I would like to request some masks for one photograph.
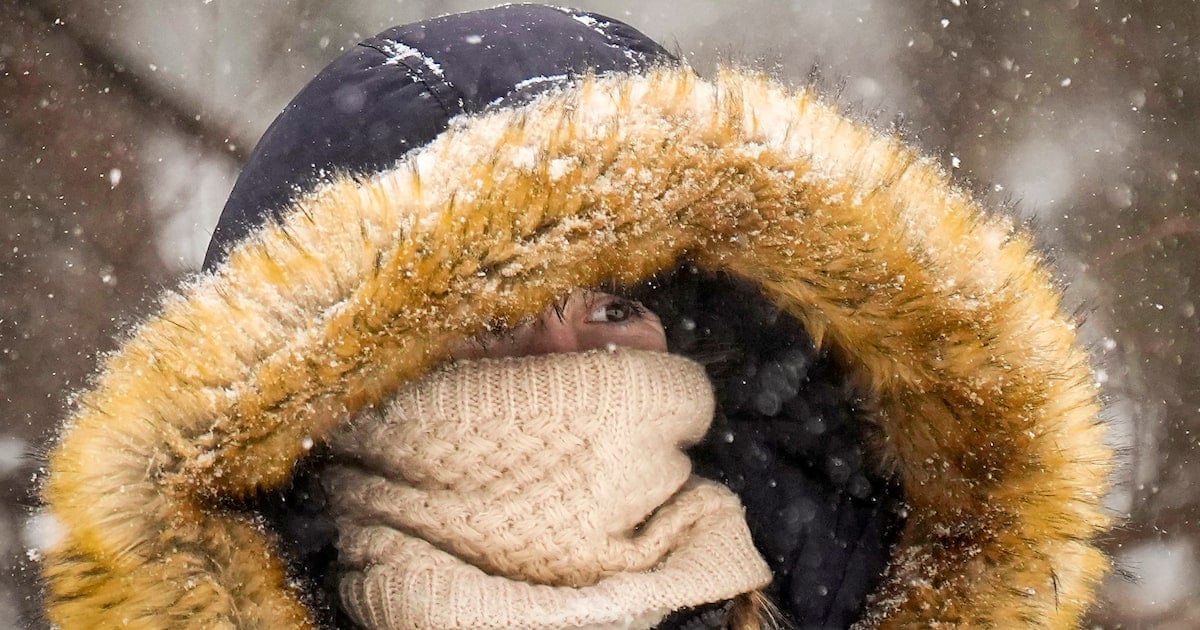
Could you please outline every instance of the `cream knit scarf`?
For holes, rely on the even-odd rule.
[[[722,485],[693,476],[684,448],[704,436],[714,410],[711,387],[702,367],[682,357],[652,351],[618,350],[456,363],[407,385],[385,404],[366,411],[332,441],[340,462],[324,476],[339,525],[342,605],[357,622],[369,628],[650,628],[672,610],[726,599],[765,586],[771,574],[752,544],[739,499]]]

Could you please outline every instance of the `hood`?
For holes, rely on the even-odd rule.
[[[257,514],[238,502],[286,485],[298,464],[341,423],[444,361],[456,341],[534,314],[574,288],[604,285],[671,287],[690,304],[724,305],[736,317],[755,300],[779,353],[814,347],[848,392],[868,428],[804,442],[817,450],[848,439],[871,459],[868,500],[899,492],[902,514],[882,518],[899,531],[870,537],[886,555],[868,593],[854,608],[862,627],[1074,627],[1109,565],[1091,541],[1110,522],[1100,506],[1110,465],[1091,371],[1057,287],[1024,232],[982,208],[932,161],[840,113],[813,94],[744,70],[726,70],[710,81],[674,64],[644,63],[621,51],[622,65],[590,72],[595,56],[528,96],[512,95],[522,79],[443,114],[420,149],[395,140],[349,139],[391,148],[361,163],[282,156],[270,139],[293,128],[277,120],[232,195],[206,272],[163,298],[162,306],[107,358],[91,390],[82,394],[52,453],[44,494],[63,536],[45,552],[48,616],[61,627],[303,627],[314,623],[313,610],[287,569],[277,537]],[[805,551],[770,538],[808,497],[802,492],[759,502],[751,488],[793,485],[819,475],[784,441],[797,392],[816,392],[782,360],[756,377],[736,370],[715,374],[732,388],[717,396],[726,409],[697,453],[697,465],[743,495],[756,543],[782,582]],[[452,77],[451,65],[398,48],[395,57],[422,94],[436,94],[429,73]],[[777,401],[738,393],[738,386],[779,373],[791,395]],[[502,8],[556,13],[604,38],[614,22],[555,9]],[[676,342],[715,326],[684,312],[670,333]],[[755,472],[755,444],[775,447],[772,473]],[[785,614],[800,609],[802,596],[780,593]],[[258,185],[247,184],[279,162],[291,164]]]
[[[677,60],[654,41],[618,20],[587,12],[536,5],[510,5],[494,9],[451,15],[392,28],[360,43],[326,67],[300,91],[262,136],[243,168],[215,228],[204,266],[211,270],[229,244],[236,242],[269,217],[279,220],[291,200],[335,173],[372,173],[392,166],[399,157],[439,136],[454,117],[521,102],[542,91],[585,75],[634,70]]]

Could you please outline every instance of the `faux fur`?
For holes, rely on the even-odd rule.
[[[1006,219],[987,215],[931,161],[845,117],[804,90],[788,89],[758,75],[728,70],[712,83],[676,68],[641,75],[590,79],[517,108],[459,120],[437,140],[388,171],[366,179],[340,178],[299,201],[280,224],[266,226],[236,248],[221,267],[166,298],[162,308],[107,360],[52,453],[45,497],[64,534],[45,554],[49,615],[61,627],[299,627],[310,623],[308,612],[286,581],[270,536],[254,523],[220,507],[220,501],[282,484],[305,449],[355,412],[441,361],[453,341],[536,312],[573,287],[639,280],[687,256],[704,269],[723,270],[751,279],[841,357],[867,392],[885,437],[877,447],[902,478],[910,511],[888,576],[869,606],[864,627],[1074,627],[1109,563],[1089,541],[1109,523],[1100,506],[1110,464],[1089,366],[1054,284],[1023,234]]]

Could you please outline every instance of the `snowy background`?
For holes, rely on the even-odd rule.
[[[1089,622],[1095,627],[1200,628],[1200,457],[1193,455],[1200,435],[1200,321],[1196,316],[1200,215],[1193,203],[1200,184],[1200,18],[1195,2],[1115,2],[1107,0],[824,0],[766,1],[579,0],[575,5],[630,22],[684,56],[705,74],[722,62],[752,63],[792,82],[816,81],[853,115],[899,131],[934,156],[994,206],[1007,208],[1035,226],[1068,289],[1070,306],[1088,318],[1084,331],[1105,384],[1114,442],[1123,449],[1125,464],[1109,505],[1128,520],[1104,542],[1124,570],[1108,581]],[[151,308],[157,291],[196,269],[241,159],[298,88],[344,48],[391,25],[494,3],[426,0],[120,0],[4,0],[0,7],[0,507],[0,624],[40,627],[30,553],[48,533],[34,512],[39,460],[72,391],[83,387],[97,356]]]

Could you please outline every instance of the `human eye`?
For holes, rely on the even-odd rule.
[[[603,299],[596,301],[591,307],[587,320],[592,323],[623,323],[640,316],[645,312],[645,307],[638,302],[613,296],[607,296]]]

